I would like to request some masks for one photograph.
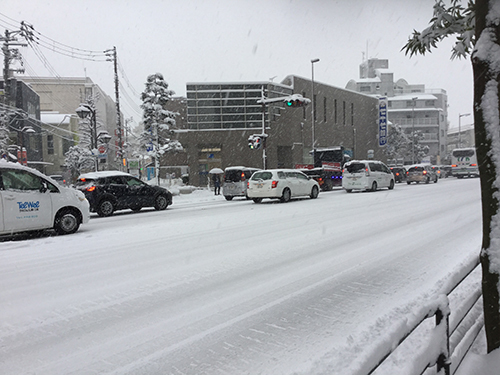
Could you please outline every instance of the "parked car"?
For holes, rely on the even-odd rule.
[[[419,183],[422,182],[429,183],[432,181],[437,184],[438,178],[437,174],[433,168],[429,165],[417,165],[409,168],[407,172],[407,184],[411,184],[411,182]]]
[[[390,167],[392,174],[393,172],[394,178],[396,183],[400,183],[406,181],[406,169],[403,167]]]
[[[394,187],[395,183],[395,177],[389,168],[381,161],[352,160],[344,165],[342,181],[342,187],[349,193],[355,190],[364,190],[375,191],[380,188],[387,188],[391,191]]]
[[[225,169],[224,174],[222,190],[225,198],[230,201],[235,197],[247,197],[247,183],[250,178],[252,174],[261,169],[239,166],[235,166],[233,167],[229,167]]]
[[[172,204],[172,194],[166,189],[162,187],[150,185],[127,173],[119,171],[103,171],[99,172],[92,172],[80,175],[75,185],[75,187],[83,192],[87,198],[90,204],[90,211],[95,212],[100,216],[111,216],[116,210],[130,209],[134,211],[139,211],[144,207],[153,207],[157,210],[165,210],[168,206]]]
[[[34,169],[15,163],[0,160],[0,235],[7,235],[21,232],[42,230],[52,228],[59,234],[68,234],[76,232],[82,223],[87,223],[89,219],[89,203],[82,192],[59,185],[56,181]]]
[[[319,183],[312,178],[297,170],[289,169],[274,169],[270,170],[264,170],[255,172],[248,181],[247,194],[255,203],[260,203],[265,198],[278,199],[282,202],[288,202],[292,198],[308,196],[313,199],[317,198],[319,193]]]

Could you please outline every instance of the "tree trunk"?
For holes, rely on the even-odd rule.
[[[480,175],[482,202],[483,236],[481,253],[484,318],[488,353],[500,347],[500,324],[499,273],[498,269],[492,268],[492,260],[499,257],[498,241],[494,238],[494,233],[498,233],[499,219],[494,217],[498,214],[499,201],[497,195],[499,190],[495,185],[495,180],[497,176],[497,166],[492,154],[495,149],[495,139],[492,132],[499,131],[498,119],[500,106],[498,102],[496,108],[490,108],[486,114],[483,100],[487,91],[496,87],[497,91],[497,103],[498,99],[500,76],[498,69],[494,65],[500,62],[490,58],[486,59],[484,53],[473,53],[472,61],[474,76],[474,107],[475,139]],[[497,0],[476,0],[476,41],[484,33],[490,33],[490,37],[494,43],[496,48],[500,48],[500,27],[486,20],[491,2]],[[496,111],[496,123],[492,123],[492,110]]]

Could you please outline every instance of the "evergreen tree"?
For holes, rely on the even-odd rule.
[[[387,140],[387,144],[384,150],[388,160],[403,160],[408,158],[408,146],[410,141],[402,129],[399,125],[390,125],[388,132]]]
[[[436,47],[438,42],[448,36],[458,34],[451,58],[471,55],[474,78],[474,108],[475,142],[477,150],[481,186],[483,234],[480,258],[483,272],[482,282],[485,329],[488,353],[500,347],[500,238],[499,202],[500,180],[499,176],[500,168],[500,103],[498,90],[500,82],[500,0],[480,0],[470,1],[464,8],[459,0],[453,0],[448,8],[442,0],[438,0],[434,6],[434,14],[429,27],[421,32],[415,31],[403,49],[410,55],[429,52]]]
[[[145,84],[145,89],[141,96],[143,113],[144,131],[141,135],[143,146],[155,160],[157,171],[158,183],[159,181],[159,174],[158,172],[160,156],[169,151],[173,151],[182,150],[182,145],[176,140],[172,139],[174,133],[173,129],[175,126],[175,117],[177,113],[167,110],[166,105],[174,93],[173,91],[168,89],[168,84],[161,73],[156,73],[147,77],[147,81]]]

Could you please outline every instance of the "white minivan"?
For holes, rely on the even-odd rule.
[[[56,181],[31,168],[15,163],[0,160],[0,235],[8,235],[21,232],[42,230],[52,228],[59,234],[68,234],[76,232],[81,224],[89,222],[89,203],[82,192],[59,185]]]
[[[384,163],[379,161],[354,160],[344,164],[342,179],[342,186],[349,194],[353,190],[364,190],[375,191],[380,188],[387,188],[391,190],[394,188],[395,183],[393,173]]]

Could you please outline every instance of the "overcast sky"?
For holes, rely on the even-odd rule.
[[[67,46],[86,50],[103,51],[116,46],[120,64],[126,75],[120,74],[120,81],[124,87],[121,102],[125,116],[140,119],[139,100],[137,96],[143,89],[148,75],[157,72],[162,73],[172,90],[184,97],[187,82],[217,82],[266,81],[274,77],[274,82],[280,82],[289,74],[311,78],[311,58],[321,59],[314,66],[315,81],[344,88],[350,79],[359,79],[359,66],[364,56],[389,60],[389,69],[394,72],[394,79],[404,78],[411,84],[425,84],[428,89],[442,88],[448,92],[448,117],[451,127],[458,127],[458,114],[472,113],[473,101],[472,67],[469,59],[450,60],[452,40],[444,41],[433,54],[409,58],[401,50],[413,29],[421,30],[427,26],[432,14],[434,0],[185,0],[43,0],[1,0],[0,15],[0,30],[3,34],[6,27],[15,31],[16,20],[32,24],[37,32]],[[44,56],[59,76],[89,77],[114,99],[113,69],[111,63],[87,61],[66,57],[41,47]],[[28,64],[27,71],[28,75],[52,76],[31,47],[21,49]],[[462,117],[462,125],[471,124],[473,117]]]

